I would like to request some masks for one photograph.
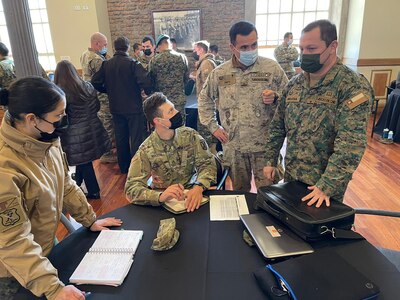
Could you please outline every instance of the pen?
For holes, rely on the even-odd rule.
[[[85,292],[85,299],[90,296],[91,296],[92,293],[90,292]]]

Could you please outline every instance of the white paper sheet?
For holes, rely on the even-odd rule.
[[[241,220],[240,219],[239,215],[249,214],[247,203],[244,195],[211,195],[210,198],[210,220],[213,221],[237,220]]]

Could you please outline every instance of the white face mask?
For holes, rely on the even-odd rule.
[[[290,46],[291,44],[292,46],[293,40],[293,39],[290,39],[287,44]]]

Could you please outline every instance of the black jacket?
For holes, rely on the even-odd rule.
[[[112,58],[107,61],[104,61],[99,71],[93,75],[91,82],[98,91],[103,93],[107,93],[109,98],[110,112],[113,114],[128,114],[143,113],[141,91],[142,88],[148,96],[152,90],[151,81],[146,71],[140,63],[129,57],[127,53],[122,51],[117,51]]]
[[[97,92],[89,82],[84,82],[84,87],[91,96],[90,97],[80,96],[78,97],[64,90],[66,94],[67,107],[66,111],[68,115],[69,126],[64,131],[60,137],[63,150],[65,151],[69,165],[74,166],[90,162],[100,158],[103,154],[111,149],[111,141],[104,127],[97,114],[100,108],[100,103],[97,97]]]

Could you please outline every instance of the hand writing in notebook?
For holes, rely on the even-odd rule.
[[[192,212],[200,207],[200,204],[203,197],[202,192],[203,192],[203,188],[202,187],[198,185],[194,185],[187,193],[186,196],[186,204],[187,212]]]
[[[159,201],[162,202],[164,202],[173,199],[182,200],[182,202],[185,198],[184,192],[184,188],[182,184],[174,184],[170,186],[160,195]]]

